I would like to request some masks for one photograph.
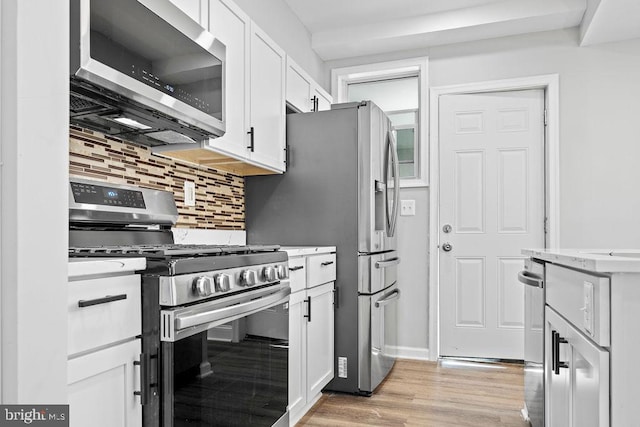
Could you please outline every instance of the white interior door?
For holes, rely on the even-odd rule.
[[[544,247],[544,91],[532,90],[440,96],[439,105],[439,155],[439,270],[440,356],[523,359],[524,290],[516,276],[523,266],[522,248]]]

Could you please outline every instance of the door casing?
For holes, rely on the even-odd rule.
[[[545,93],[545,108],[546,114],[544,174],[545,178],[545,206],[546,228],[545,247],[550,248],[559,248],[559,74],[537,76],[435,87],[430,89],[430,126],[429,149],[430,156],[429,233],[429,263],[430,267],[429,280],[429,360],[437,360],[440,354],[439,341],[440,326],[439,319],[439,231],[439,100],[441,95],[484,93],[503,91],[533,89],[543,89]]]

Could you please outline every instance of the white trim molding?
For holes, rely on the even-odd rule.
[[[429,150],[430,154],[429,235],[429,263],[430,267],[429,280],[429,357],[435,361],[439,356],[439,258],[439,226],[439,97],[443,95],[481,93],[516,90],[541,89],[545,90],[545,106],[547,118],[547,124],[545,136],[545,182],[547,229],[546,247],[551,248],[559,248],[559,218],[560,214],[559,197],[559,78],[558,74],[537,76],[436,87],[430,89],[430,125]]]
[[[378,79],[386,79],[417,74],[419,79],[419,108],[420,106],[418,141],[418,177],[413,179],[401,179],[400,184],[401,188],[420,187],[428,186],[429,171],[428,128],[429,121],[428,76],[428,57],[419,57],[409,59],[376,63],[340,68],[331,69],[331,80],[332,96],[335,103],[347,102],[347,84],[355,82],[370,81]]]

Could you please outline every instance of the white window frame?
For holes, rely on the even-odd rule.
[[[408,76],[417,74],[419,83],[419,110],[418,125],[417,168],[416,167],[417,177],[401,179],[400,184],[401,188],[423,187],[429,187],[428,128],[429,107],[428,84],[428,57],[420,57],[403,60],[393,61],[331,69],[332,95],[335,103],[347,102],[347,86],[351,83],[380,80]]]

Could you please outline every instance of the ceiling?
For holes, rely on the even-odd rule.
[[[640,37],[640,0],[393,0],[284,0],[312,35],[312,47],[323,60],[327,60],[413,49],[534,32],[581,27],[581,45],[600,43]]]

